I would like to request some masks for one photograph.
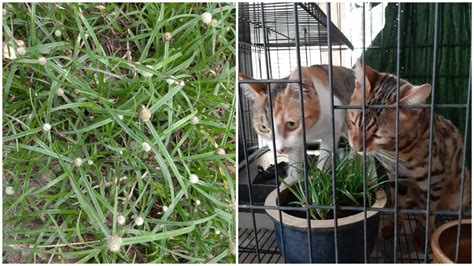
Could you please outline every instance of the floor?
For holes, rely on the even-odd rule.
[[[277,244],[273,229],[263,228],[257,229],[258,249],[258,255],[255,240],[255,234],[253,228],[239,228],[239,263],[284,263],[284,259],[280,254]],[[415,216],[408,216],[399,235],[397,248],[396,262],[401,263],[423,263],[425,254],[416,252],[408,237],[415,227]],[[393,246],[393,240],[385,240],[378,239],[375,247],[368,261],[371,263],[394,263]],[[388,215],[381,215],[381,226],[388,222]],[[450,220],[448,217],[440,217],[437,221],[438,225]],[[431,254],[429,254],[429,261],[431,261]]]

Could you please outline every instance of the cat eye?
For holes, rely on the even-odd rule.
[[[298,126],[298,122],[294,121],[288,121],[286,124],[286,128],[290,130],[293,130],[297,128]]]
[[[267,133],[269,132],[269,128],[266,126],[262,124],[261,123],[258,127],[259,131],[261,131],[263,133]]]
[[[380,128],[375,132],[375,135],[374,133],[375,138],[381,139],[382,138],[388,134],[388,131],[384,129]]]

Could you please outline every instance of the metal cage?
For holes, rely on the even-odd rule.
[[[409,263],[430,262],[431,258],[428,240],[429,231],[428,218],[430,213],[436,214],[438,225],[454,219],[458,223],[455,261],[458,261],[461,218],[471,216],[471,211],[463,212],[462,207],[457,211],[440,211],[430,210],[429,199],[431,192],[431,186],[427,189],[427,209],[402,209],[391,206],[380,208],[367,207],[364,194],[364,207],[329,205],[325,206],[313,204],[308,197],[307,152],[304,152],[303,166],[306,203],[304,207],[295,207],[283,206],[271,207],[263,205],[262,194],[276,188],[279,202],[281,181],[277,177],[277,154],[275,150],[275,129],[271,120],[272,143],[273,147],[260,149],[254,148],[262,145],[251,125],[250,103],[243,95],[241,85],[247,83],[278,84],[298,83],[300,91],[302,126],[302,134],[305,141],[303,97],[301,67],[315,64],[328,63],[329,87],[333,96],[333,68],[335,55],[339,57],[339,65],[342,61],[342,53],[349,53],[354,49],[362,49],[361,61],[365,67],[366,35],[366,4],[362,4],[362,47],[355,48],[349,40],[331,20],[331,11],[339,12],[340,4],[292,3],[239,3],[238,19],[239,27],[239,72],[252,76],[258,80],[239,80],[239,204],[239,263],[285,263],[285,250],[279,250],[276,244],[277,236],[270,226],[262,227],[265,217],[264,210],[277,209],[280,217],[279,231],[284,230],[281,220],[283,211],[306,211],[308,252],[311,254],[312,247],[309,209],[332,209],[334,213],[334,242],[338,243],[337,209],[360,211],[364,213],[364,236],[367,236],[367,212],[376,210],[381,213],[380,224],[388,223],[386,214],[394,213],[394,239],[387,241],[377,240],[374,250],[370,255],[367,251],[367,239],[364,238],[364,262],[405,262]],[[401,108],[430,108],[430,117],[429,170],[431,168],[434,108],[455,108],[465,113],[463,166],[466,161],[466,145],[468,136],[471,89],[471,75],[462,78],[469,79],[468,96],[465,103],[435,104],[436,79],[438,68],[439,4],[435,3],[433,7],[433,26],[434,32],[431,100],[429,104],[408,106],[400,104],[400,41],[402,30],[400,26],[400,15],[403,11],[402,5],[398,4],[396,73],[397,79],[397,104],[390,106],[369,106],[364,102],[363,106],[336,105],[331,101],[332,128],[334,149],[331,153],[333,202],[336,203],[335,170],[336,165],[337,145],[334,133],[334,112],[338,109],[362,109],[364,122],[366,109],[392,108],[397,110],[396,128],[399,132],[399,112]],[[264,185],[252,184],[251,173],[255,167],[251,167],[252,161],[265,152],[270,154],[269,164],[273,164],[273,179]],[[415,251],[407,236],[413,229],[414,217],[418,214],[426,215],[425,249],[423,253]],[[394,199],[394,205],[397,206],[398,188],[399,138],[397,133],[396,142],[396,157],[397,163]],[[397,227],[397,216],[399,212],[408,213],[407,218],[399,233]],[[294,80],[282,78],[289,74],[288,69],[298,69],[299,77]],[[365,144],[365,122],[363,127],[363,144],[364,162],[366,157]],[[268,92],[270,113],[272,113],[272,94]],[[338,263],[338,247],[336,243],[334,261]],[[307,142],[303,141],[304,150],[309,151]],[[462,174],[461,188],[464,188],[464,174]],[[279,241],[284,243],[285,239],[281,233]],[[427,177],[431,185],[431,170]],[[248,228],[240,225],[244,222],[248,222]],[[327,55],[327,61],[324,60],[322,54]],[[312,255],[307,260],[312,263]],[[366,171],[364,163],[363,172],[364,176]],[[364,183],[364,193],[367,188]],[[336,14],[339,19],[341,14]]]

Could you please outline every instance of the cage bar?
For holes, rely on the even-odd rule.
[[[435,2],[435,27],[434,38],[433,61],[433,72],[431,98],[431,104],[432,106],[430,112],[429,138],[429,143],[428,176],[428,187],[426,201],[426,213],[425,236],[425,246],[424,263],[428,263],[428,244],[429,234],[430,204],[432,173],[432,150],[433,134],[434,112],[435,91],[436,87],[437,57],[438,59],[438,44],[439,22],[438,23],[439,15],[439,9],[438,11],[439,4]]]
[[[461,224],[462,214],[464,195],[464,186],[465,178],[464,176],[466,156],[466,144],[468,140],[467,137],[468,136],[469,114],[470,109],[469,107],[471,96],[472,69],[472,63],[470,63],[469,71],[468,90],[467,102],[466,115],[465,124],[463,150],[463,157],[461,167],[462,167],[461,174],[461,181],[460,204],[458,212],[458,221],[456,237],[456,241],[455,258],[454,262],[458,264],[459,254],[459,248],[461,229]]]
[[[394,254],[398,253],[397,252],[397,248],[398,226],[398,187],[399,165],[399,137],[400,115],[400,49],[401,27],[401,3],[398,3],[397,12],[397,55],[396,57],[397,71],[396,75],[397,77],[396,109],[396,142],[395,147],[396,157],[395,178],[394,201],[394,212],[395,210],[394,219],[394,250]],[[396,255],[394,257],[394,263],[396,263]]]
[[[367,187],[366,180],[366,119],[366,82],[365,75],[366,77],[365,68],[365,24],[365,3],[363,3],[362,17],[362,27],[363,35],[362,33],[363,46],[361,58],[362,60],[362,67],[363,67],[362,71],[363,75],[362,85],[363,97],[362,95],[363,100],[362,109],[362,124],[363,128],[362,133],[363,133],[362,140],[363,154],[362,159],[363,169],[362,167],[363,175],[363,191],[364,195],[363,199],[364,215],[364,262],[367,263],[367,210],[366,201],[367,203],[366,194]]]
[[[244,157],[249,184],[251,184],[250,176],[249,163],[249,162],[246,150],[247,151],[246,141],[243,142],[243,147],[245,151],[244,153]],[[240,133],[241,134],[243,139],[246,140],[246,133],[244,128],[244,124],[242,123],[243,119],[243,113],[239,112],[240,116],[240,120],[239,118],[241,128]],[[256,252],[259,264],[261,262],[260,257],[258,245],[258,237],[256,232],[254,232],[255,234],[256,246]],[[257,228],[256,225],[254,209],[252,207],[250,210],[252,215],[253,223],[254,228]],[[250,185],[249,187],[249,194],[250,204],[253,205],[252,187]],[[242,97],[238,97],[239,99],[239,106],[243,105]],[[238,88],[239,90],[239,96],[242,95],[241,89],[239,84]]]
[[[265,62],[265,66],[267,70],[267,78],[271,77],[269,74],[270,64],[270,54],[267,46],[268,40],[268,35],[265,29],[266,29],[265,16],[263,11],[262,13],[262,24],[264,25],[262,28],[264,39]],[[272,136],[273,155],[274,159],[274,165],[277,165],[277,159],[275,139],[275,129],[273,116],[270,117]],[[283,257],[285,260],[285,250],[284,246],[285,241],[284,236],[284,230],[282,222],[282,215],[281,210],[279,210],[280,226],[281,237],[282,245],[283,249],[282,250]],[[273,113],[272,98],[272,94],[270,90],[270,83],[268,83],[267,86],[269,101],[268,101],[270,113]],[[275,180],[275,186],[276,184],[278,202],[280,202],[280,185],[277,177]],[[276,177],[278,176],[277,171],[277,167],[274,167],[274,172]],[[263,3],[261,3],[261,10],[264,10]]]
[[[327,2],[327,25],[329,26],[329,30],[327,30],[328,54],[328,76],[329,84],[331,99],[331,130],[333,146],[332,155],[332,171],[333,203],[334,228],[335,256],[335,262],[338,263],[338,225],[337,216],[336,209],[337,211],[336,194],[336,178],[335,174],[336,170],[336,151],[337,147],[335,137],[335,131],[334,108],[334,93],[333,89],[332,62],[332,53],[331,30],[332,25],[331,20],[331,4]]]
[[[298,82],[300,101],[300,109],[302,129],[302,135],[303,139],[302,143],[303,147],[303,173],[305,189],[306,205],[310,205],[308,190],[308,175],[306,145],[306,131],[305,126],[304,103],[303,98],[304,100],[303,90],[302,79],[300,47],[299,26],[298,8],[298,4],[296,2],[293,7],[294,7],[295,36],[296,42],[295,41],[296,53],[296,59],[298,67],[298,76],[299,84]],[[308,250],[309,262],[311,263],[313,262],[312,253],[312,243],[311,230],[310,211],[309,209],[306,210],[307,228]],[[281,224],[284,221],[280,221]]]

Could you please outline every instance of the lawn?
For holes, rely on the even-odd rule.
[[[62,4],[3,4],[3,262],[45,263],[50,262],[125,263],[154,262],[174,263],[235,262],[235,20],[235,5],[219,3],[197,4],[148,3]]]

